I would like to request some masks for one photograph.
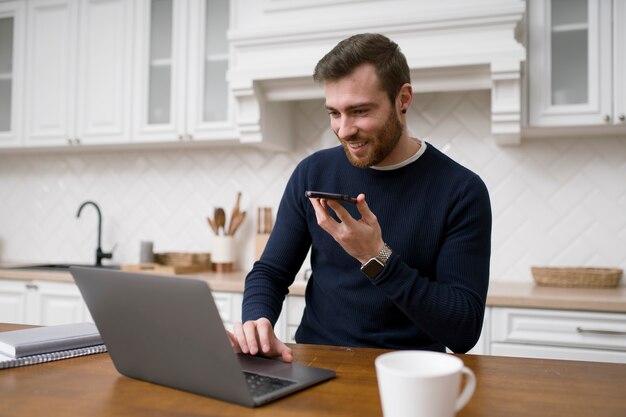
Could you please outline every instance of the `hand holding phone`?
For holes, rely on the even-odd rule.
[[[331,193],[315,191],[306,191],[304,195],[308,198],[329,199],[334,200],[345,201],[351,203],[356,204],[357,200],[356,198],[350,196],[345,194]]]

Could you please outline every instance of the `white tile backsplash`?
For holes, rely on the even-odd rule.
[[[94,199],[103,212],[102,247],[107,252],[115,245],[114,261],[118,263],[138,262],[140,240],[153,240],[156,251],[210,251],[211,235],[206,220],[216,206],[223,206],[229,213],[238,190],[243,192],[242,207],[249,215],[236,236],[240,248],[238,265],[245,269],[251,268],[257,206],[277,207],[286,181],[298,161],[315,150],[336,145],[336,139],[328,128],[327,117],[320,100],[296,102],[294,150],[286,154],[247,147],[193,148],[188,149],[61,152],[30,154],[0,154],[0,258],[4,260],[31,261],[67,261],[92,262],[96,245],[97,223],[94,207],[86,207],[78,220],[75,215],[81,202]],[[525,140],[519,147],[503,147],[496,145],[490,135],[490,97],[488,91],[418,94],[409,115],[410,130],[482,176],[490,191],[494,218],[492,265],[492,280],[530,281],[530,265],[626,266],[626,137]]]

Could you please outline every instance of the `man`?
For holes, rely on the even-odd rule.
[[[292,360],[290,348],[277,338],[273,330],[286,294],[310,247],[312,274],[305,290],[306,309],[296,335],[297,343],[444,351],[446,347],[456,352],[466,352],[474,346],[481,332],[489,277],[491,212],[487,189],[479,177],[423,141],[408,135],[405,113],[414,99],[406,59],[395,43],[382,35],[362,34],[345,39],[320,60],[315,68],[314,79],[323,83],[330,125],[342,145],[314,153],[299,164],[289,180],[280,204],[275,227],[262,256],[247,276],[243,304],[243,324],[236,325],[230,336],[234,349],[239,352],[281,357],[288,362]],[[304,197],[306,189],[358,196],[356,204]]]

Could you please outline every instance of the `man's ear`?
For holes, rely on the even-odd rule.
[[[399,106],[399,110],[403,113],[405,113],[411,105],[413,98],[413,94],[412,87],[410,83],[404,83],[401,87],[397,97],[397,105]]]

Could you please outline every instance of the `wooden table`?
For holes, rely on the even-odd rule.
[[[59,416],[157,416],[320,416],[382,416],[373,360],[385,350],[303,345],[293,345],[294,359],[299,363],[334,369],[337,373],[337,378],[257,409],[250,409],[124,377],[117,373],[107,353],[24,367],[0,370],[0,417]],[[478,383],[474,397],[457,416],[510,417],[563,416],[626,417],[626,365],[601,363],[513,358],[475,355],[458,355],[476,374]],[[12,330],[23,326],[0,324],[0,331]]]

